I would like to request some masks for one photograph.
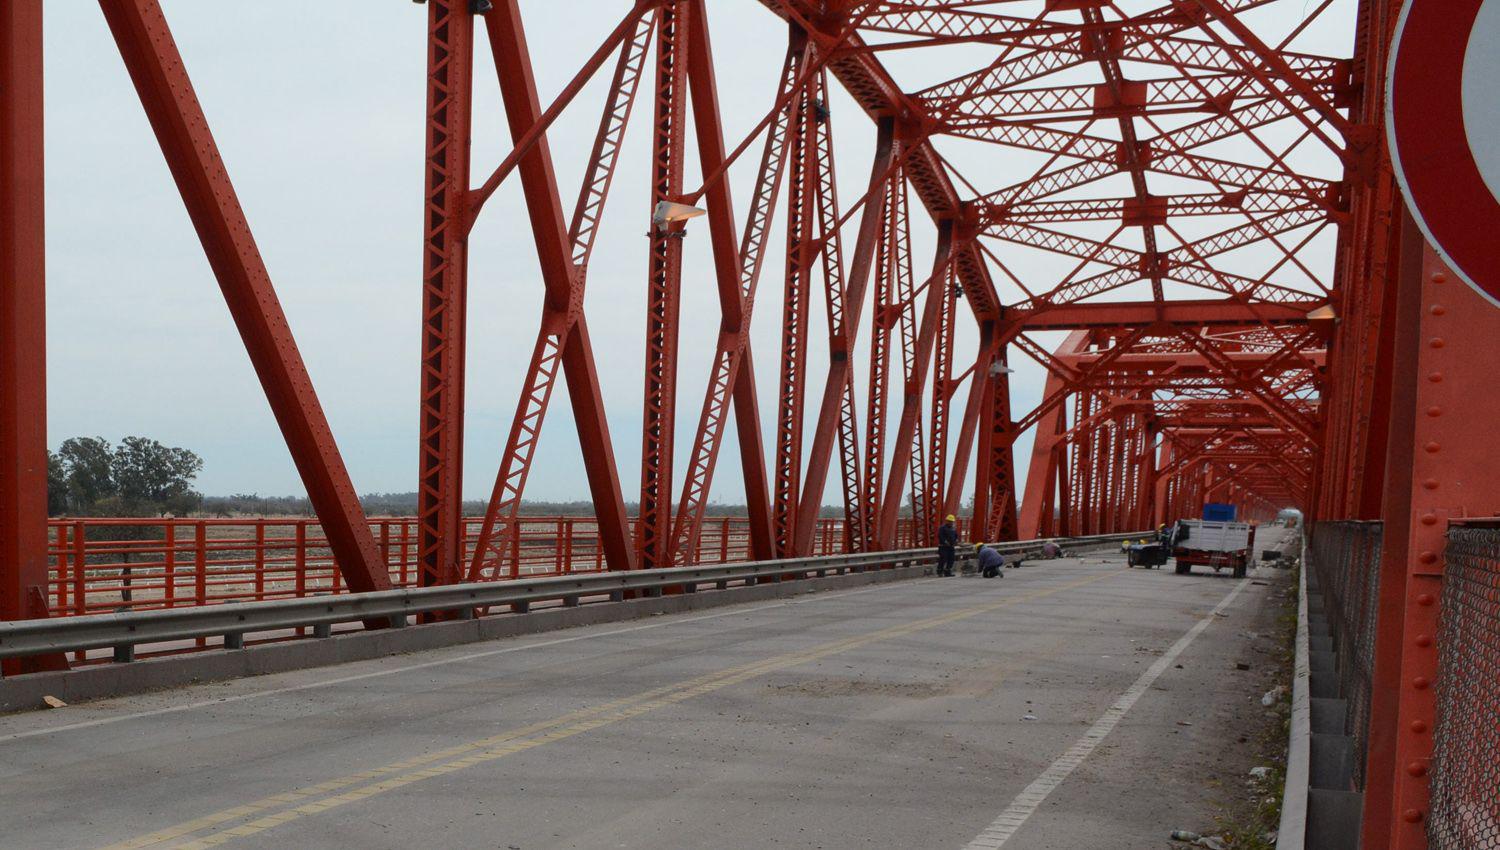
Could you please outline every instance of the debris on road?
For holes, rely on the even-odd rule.
[[[1191,846],[1209,848],[1209,850],[1227,850],[1227,845],[1222,837],[1216,836],[1203,836],[1192,831],[1179,829],[1172,832],[1170,838],[1175,841],[1191,843]]]
[[[42,699],[47,706],[54,709],[59,708],[66,707],[68,704],[61,699],[51,695],[45,695]]]
[[[1261,704],[1265,707],[1272,707],[1287,690],[1283,684],[1278,686],[1265,693],[1261,699]]]

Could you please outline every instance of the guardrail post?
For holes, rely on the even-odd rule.
[[[126,663],[133,662],[135,658],[135,646],[132,644],[121,644],[113,647],[113,661],[116,663]]]
[[[163,556],[163,598],[167,608],[175,607],[175,570],[176,562],[175,539],[175,525],[169,520],[165,522],[164,533]],[[128,562],[129,554],[129,543],[121,545],[126,550],[123,556]],[[130,575],[130,568],[122,568],[122,573],[126,576]],[[123,596],[125,601],[130,601],[131,596],[127,591]],[[126,578],[124,582],[127,588],[131,585],[130,579]]]
[[[256,524],[255,557],[254,598],[259,601],[265,598],[265,560],[266,538],[266,524],[264,519],[259,519]]]
[[[206,525],[204,520],[198,520],[195,524],[195,534],[194,571],[196,604],[201,605],[207,604],[207,580]]]
[[[223,641],[224,649],[235,650],[240,650],[244,649],[244,635],[241,631],[224,634]]]
[[[332,627],[331,623],[321,623],[313,626],[312,633],[314,638],[327,638],[331,637]]]

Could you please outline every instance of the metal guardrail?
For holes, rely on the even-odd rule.
[[[7,622],[0,622],[0,659],[113,647],[116,662],[133,661],[135,646],[221,636],[227,649],[243,648],[245,634],[312,627],[314,637],[328,637],[334,624],[360,622],[405,626],[411,617],[439,612],[459,612],[460,616],[473,616],[475,610],[505,605],[522,612],[533,602],[562,600],[564,604],[577,604],[581,597],[604,596],[620,600],[628,591],[655,595],[670,587],[693,593],[701,585],[713,584],[722,589],[733,581],[750,582],[884,567],[925,565],[936,562],[936,549],[917,549],[650,570],[611,572],[463,584],[255,602],[238,602],[183,608]],[[1068,546],[1111,543],[1140,533],[1057,539]],[[1048,541],[1030,540],[989,546],[1003,553],[1032,551]]]

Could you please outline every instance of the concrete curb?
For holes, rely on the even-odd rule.
[[[54,696],[70,703],[251,676],[292,671],[555,630],[638,619],[661,614],[677,613],[917,578],[929,572],[929,567],[904,567],[782,582],[774,582],[693,593],[535,610],[525,614],[506,614],[464,621],[445,622],[374,631],[355,631],[327,637],[261,644],[235,650],[215,650],[122,663],[105,664],[52,673],[41,673],[0,680],[0,713],[43,708],[43,696]]]
[[[1304,536],[1299,571],[1298,607],[1291,709],[1289,725],[1289,742],[1282,809],[1277,840],[1278,850],[1304,850],[1306,838],[1310,778],[1312,721],[1311,712],[1307,574],[1309,567],[1306,544]]]

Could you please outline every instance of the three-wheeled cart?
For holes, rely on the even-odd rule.
[[[1131,544],[1127,549],[1127,562],[1130,567],[1140,566],[1146,568],[1160,567],[1165,565],[1172,553],[1171,547],[1163,543],[1158,542]]]

